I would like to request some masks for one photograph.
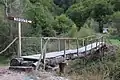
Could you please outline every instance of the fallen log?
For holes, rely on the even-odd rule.
[[[23,58],[15,58],[10,61],[10,66],[20,66],[22,61],[23,61]]]

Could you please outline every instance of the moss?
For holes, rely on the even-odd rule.
[[[9,59],[9,58],[4,56],[0,56],[0,66],[7,65],[8,65],[10,60]]]

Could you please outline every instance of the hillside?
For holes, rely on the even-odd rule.
[[[22,37],[62,37],[81,38],[93,35],[97,36],[102,35],[107,37],[107,43],[113,46],[118,48],[114,54],[118,55],[114,55],[115,61],[111,61],[111,56],[106,56],[97,60],[97,61],[98,62],[94,61],[87,62],[86,66],[78,62],[82,60],[76,60],[69,63],[73,63],[67,68],[71,70],[65,74],[67,74],[67,76],[73,76],[74,72],[75,70],[75,74],[74,76],[79,77],[79,75],[83,77],[87,75],[91,75],[95,77],[97,76],[92,74],[96,74],[99,76],[96,77],[103,77],[102,79],[88,79],[84,78],[74,79],[76,80],[119,80],[119,74],[116,73],[118,72],[119,73],[119,56],[120,50],[119,52],[120,38],[120,0],[0,0],[0,51],[1,51],[6,48],[10,42],[12,42],[17,36],[18,38],[18,22],[8,19],[8,17],[13,17],[31,20],[32,22],[31,24],[27,23],[21,23],[22,27],[21,34]],[[40,39],[38,38],[22,38],[22,51],[23,55],[33,54],[41,52],[40,51]],[[17,40],[14,44],[3,53],[0,54],[0,61],[1,59],[0,65],[8,65],[10,59],[16,56],[18,52],[18,44]],[[48,45],[47,51],[48,50],[49,51],[56,50],[56,45],[58,45],[57,42],[53,40]],[[73,48],[77,48],[72,44],[75,44],[74,40],[73,42],[71,42],[69,46]],[[107,27],[107,33],[103,34],[103,29]],[[80,68],[81,66],[85,66],[85,68]],[[61,42],[62,47],[63,49],[63,42]],[[75,65],[77,66],[73,68],[74,64]],[[108,77],[104,79],[103,78],[105,77]],[[78,43],[81,44],[83,43]]]

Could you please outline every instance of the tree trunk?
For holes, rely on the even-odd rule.
[[[99,21],[99,32],[102,33],[103,31],[103,21]]]

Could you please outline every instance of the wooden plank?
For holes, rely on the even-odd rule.
[[[29,66],[10,66],[9,68],[10,70],[14,70],[27,71],[32,71],[33,69],[33,67]]]

